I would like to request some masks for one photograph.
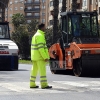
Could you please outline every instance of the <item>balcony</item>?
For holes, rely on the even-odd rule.
[[[39,19],[40,17],[41,16],[36,16],[30,15],[32,16],[25,16],[25,18],[30,19],[35,19],[33,18]]]
[[[52,5],[50,8],[50,10],[51,12],[54,8]]]
[[[24,11],[27,12],[40,12],[40,8],[35,8],[29,9],[25,8]]]
[[[23,4],[28,5],[40,5],[40,2],[35,2],[37,1],[33,2],[26,2]]]

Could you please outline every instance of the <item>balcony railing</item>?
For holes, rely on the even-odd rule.
[[[26,2],[23,4],[28,5],[32,5],[30,4],[35,5],[40,5],[40,2],[36,1],[34,2]]]
[[[25,8],[24,11],[27,12],[40,12],[40,8],[36,8],[30,9]]]
[[[33,16],[25,16],[25,18],[32,18],[35,19],[33,18],[39,19],[41,17],[39,16],[35,16],[31,15]]]

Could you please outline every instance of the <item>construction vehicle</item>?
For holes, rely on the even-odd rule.
[[[18,46],[10,39],[9,24],[8,22],[2,22],[1,20],[0,25],[0,70],[18,70]]]
[[[92,75],[99,75],[100,73],[100,45],[99,32],[97,12],[96,11],[90,12],[82,12],[84,11],[76,12],[78,11],[74,12],[70,11],[71,12],[62,12],[61,15],[61,23],[62,37],[58,39],[57,43],[55,43],[49,48],[50,62],[50,66],[51,72],[55,74],[59,72],[58,71],[68,70],[72,70],[75,76],[79,76]]]

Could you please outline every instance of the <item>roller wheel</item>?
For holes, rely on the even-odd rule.
[[[52,74],[58,74],[60,72],[56,69],[58,68],[59,68],[59,67],[57,63],[57,59],[50,58],[50,69]]]
[[[78,77],[82,76],[82,67],[81,58],[79,59],[75,59],[73,62],[73,71],[74,75]]]

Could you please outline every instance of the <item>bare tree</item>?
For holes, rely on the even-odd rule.
[[[57,39],[58,27],[58,19],[59,7],[59,0],[53,0],[54,11],[53,20],[53,43],[56,43]]]
[[[76,11],[77,9],[77,0],[72,0],[72,11]]]
[[[65,12],[66,10],[66,1],[68,0],[62,0],[62,12]]]

